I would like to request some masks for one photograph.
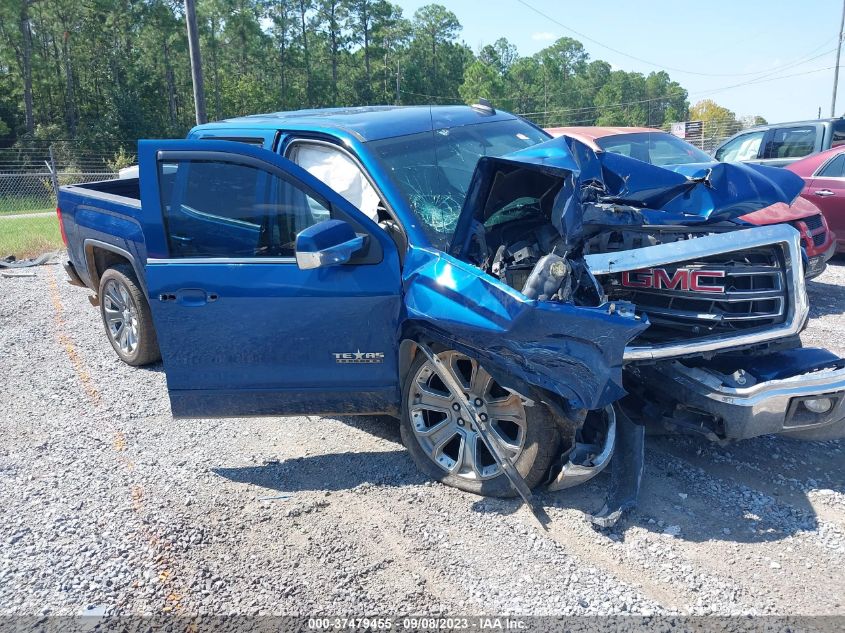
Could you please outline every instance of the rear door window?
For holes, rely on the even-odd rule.
[[[717,150],[715,157],[718,161],[729,162],[733,162],[751,160],[758,158],[760,147],[766,132],[765,130],[754,131],[737,137],[729,141]]]
[[[841,153],[828,162],[820,169],[816,175],[817,177],[840,178],[845,177],[845,153]]]
[[[763,159],[791,158],[800,158],[812,153],[815,149],[818,130],[816,125],[773,129],[765,147]]]
[[[261,147],[264,145],[264,139],[259,137],[224,136],[201,136],[200,140],[210,140],[239,142],[254,146]]]

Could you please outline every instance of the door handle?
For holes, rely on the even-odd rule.
[[[213,292],[208,292],[203,289],[190,288],[188,289],[180,289],[175,294],[175,299],[178,303],[187,307],[199,307],[215,301],[219,298],[218,294]],[[169,300],[173,300],[174,295],[167,295]]]
[[[822,197],[826,197],[835,195],[835,192],[832,191],[828,189],[822,189],[814,192],[815,195]]]

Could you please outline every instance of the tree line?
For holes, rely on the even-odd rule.
[[[346,105],[472,103],[485,96],[496,106],[523,115],[542,125],[663,125],[688,117],[688,93],[665,72],[643,74],[615,69],[605,61],[592,59],[579,41],[564,36],[534,55],[524,57],[503,37],[475,52],[460,39],[462,27],[455,14],[440,4],[425,5],[409,17],[387,0],[197,0],[197,14],[204,74],[206,106],[210,120],[261,112]],[[145,137],[182,137],[195,121],[185,19],[181,2],[170,0],[0,0],[0,147],[44,139],[72,139],[91,149]]]

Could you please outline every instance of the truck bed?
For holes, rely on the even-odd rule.
[[[78,184],[60,187],[58,199],[58,207],[67,243],[69,265],[81,284],[97,292],[100,276],[107,265],[116,261],[123,261],[132,265],[140,282],[144,284],[143,268],[147,254],[140,222],[141,210],[139,178],[127,178]]]
[[[139,178],[135,178],[118,179],[78,184],[67,187],[68,190],[83,190],[102,193],[140,201],[140,193]]]

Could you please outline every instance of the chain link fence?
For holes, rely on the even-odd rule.
[[[84,148],[72,141],[52,141],[48,142],[33,142],[26,146],[0,149],[0,260],[10,256],[20,259],[34,256],[47,251],[61,248],[62,244],[55,212],[58,186],[116,178],[119,168],[135,163],[135,156],[127,150],[128,143],[117,143],[95,150]]]
[[[660,128],[669,133],[675,133],[674,126],[679,125],[685,125],[685,133],[681,138],[712,156],[716,149],[726,140],[738,132],[751,127],[756,123],[752,120],[741,120],[731,119],[722,121],[718,120],[685,122],[680,124],[667,123]]]

